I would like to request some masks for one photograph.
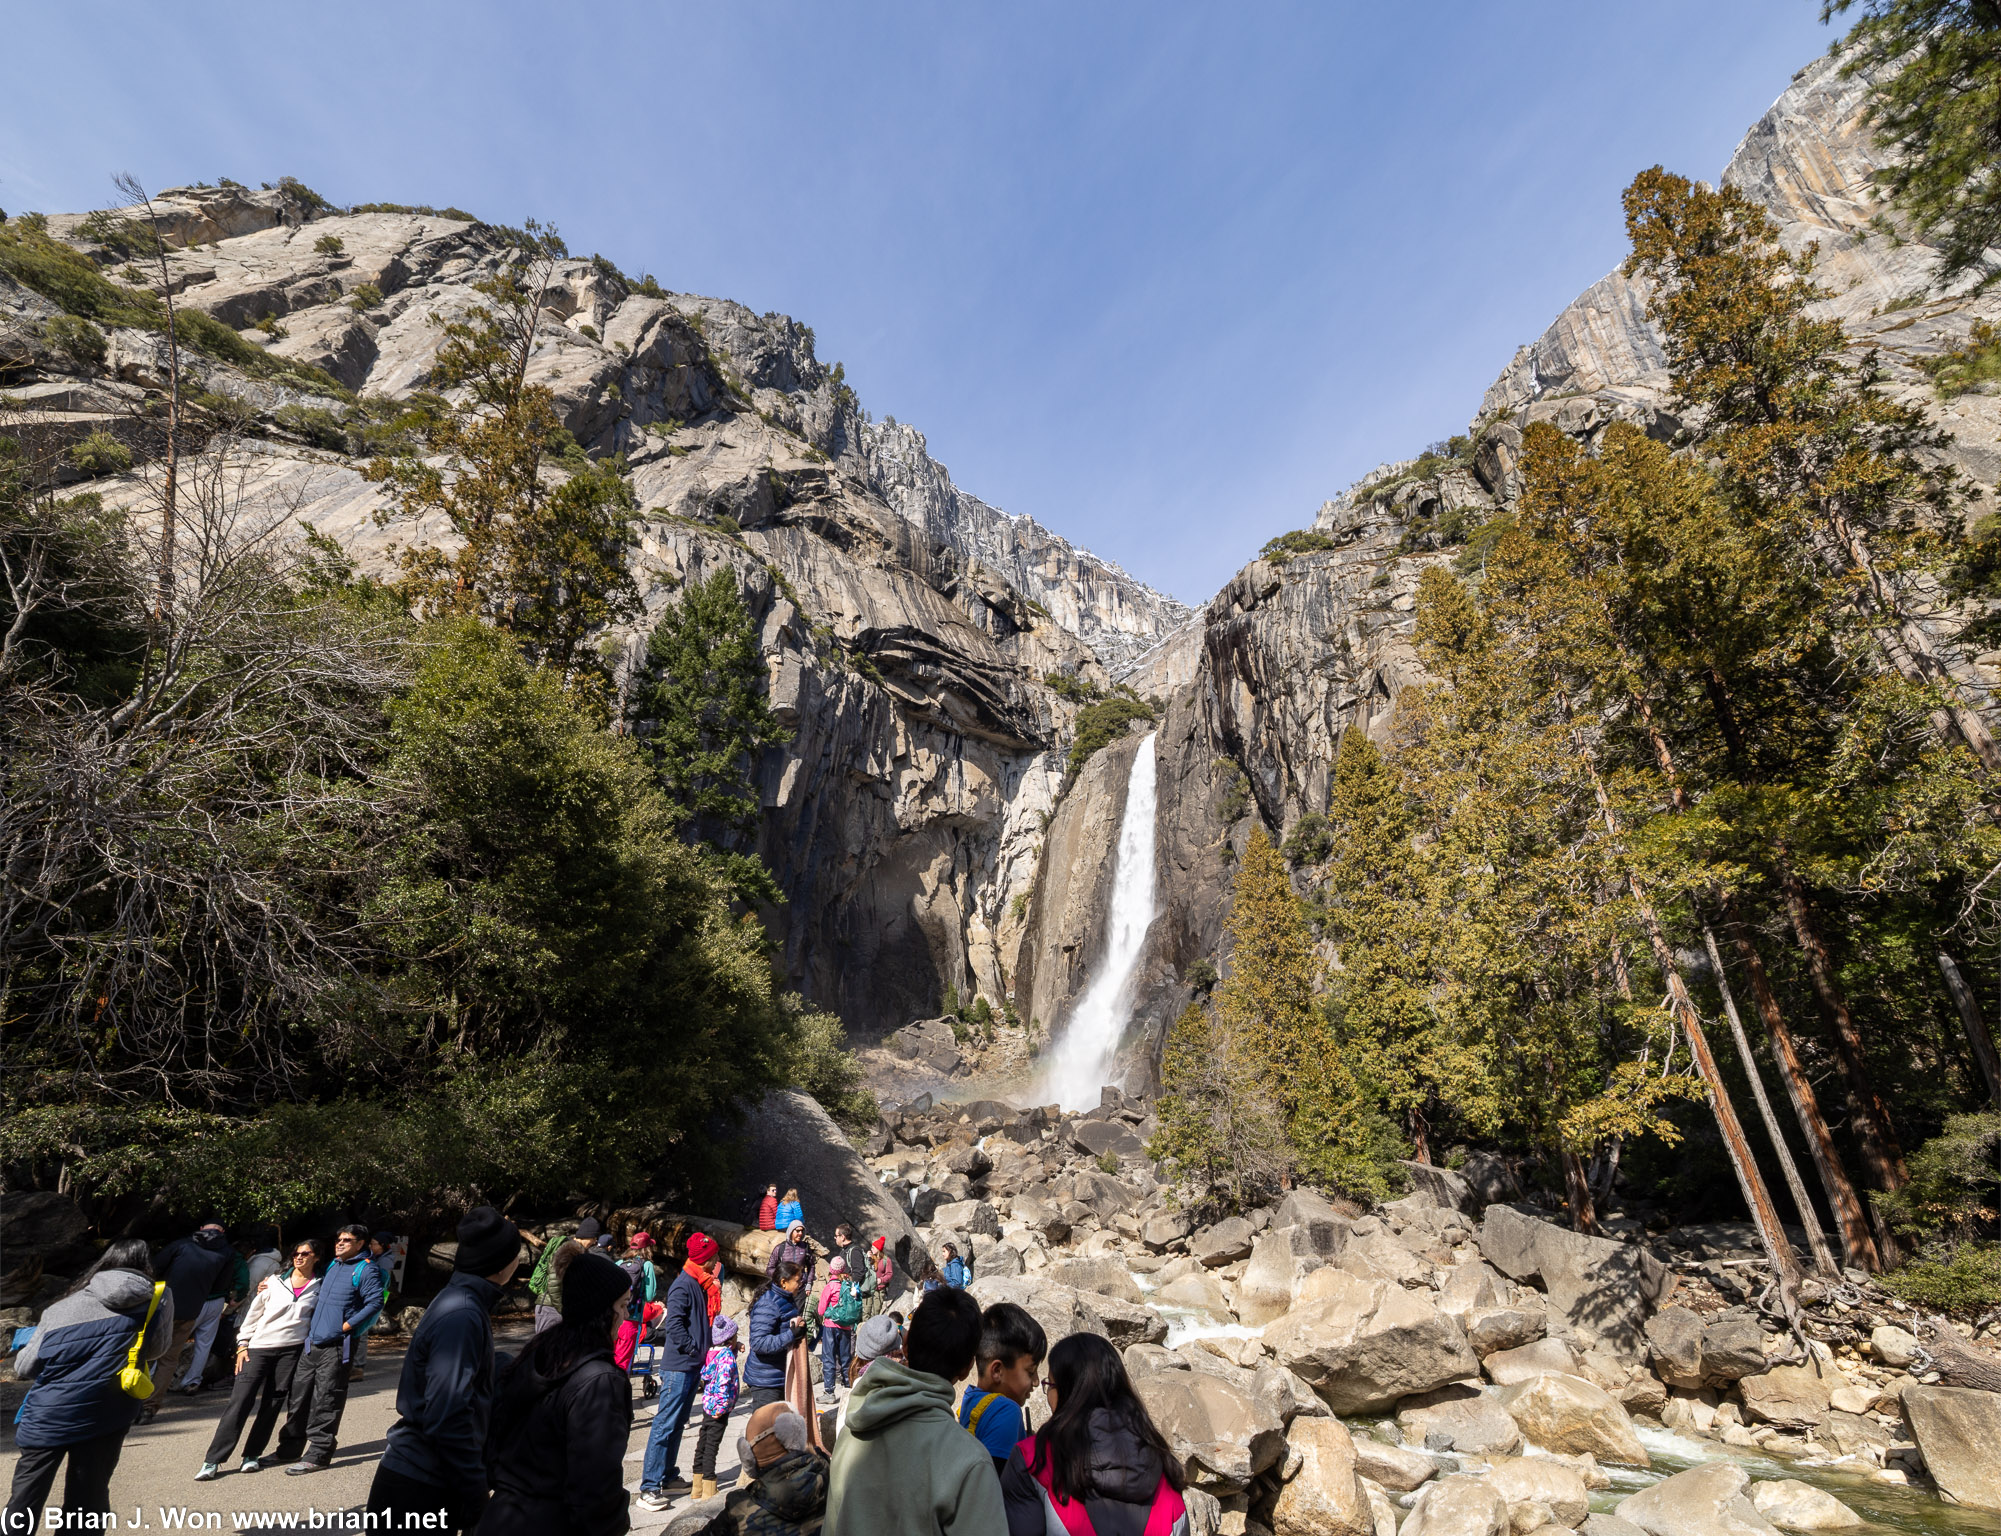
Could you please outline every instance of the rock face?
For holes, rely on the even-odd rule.
[[[1957,1502],[1975,1508],[2001,1511],[2001,1458],[1997,1458],[1997,1448],[2001,1448],[2001,1395],[1967,1388],[1910,1386],[1902,1394],[1903,1411],[1913,1438],[1925,1459],[1926,1467],[1943,1494]]]
[[[1392,1406],[1398,1399],[1478,1375],[1478,1363],[1457,1320],[1392,1283],[1363,1281],[1330,1268],[1316,1272],[1290,1311],[1266,1330],[1264,1338],[1280,1364],[1300,1375],[1338,1415],[1364,1413]]]
[[[797,1090],[779,1090],[769,1094],[752,1114],[757,1133],[743,1139],[737,1186],[746,1210],[753,1214],[767,1184],[799,1188],[809,1236],[831,1245],[835,1223],[848,1219],[860,1230],[885,1235],[898,1265],[908,1274],[917,1274],[928,1256],[906,1211],[894,1201],[818,1102]]]

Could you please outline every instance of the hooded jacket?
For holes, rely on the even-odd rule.
[[[683,1269],[676,1274],[666,1293],[664,1301],[664,1348],[656,1364],[663,1373],[700,1373],[712,1343],[712,1333],[705,1288]]]
[[[797,1298],[772,1285],[759,1293],[752,1304],[745,1330],[747,1352],[743,1370],[743,1384],[748,1389],[784,1388],[786,1355],[801,1333],[789,1326],[790,1319],[801,1314]]]
[[[468,1495],[483,1491],[487,1479],[485,1449],[494,1391],[494,1350],[491,1312],[504,1292],[484,1277],[458,1271],[428,1309],[412,1334],[401,1371],[396,1398],[398,1418],[389,1431],[381,1465],[416,1481]]]
[[[129,1429],[142,1403],[121,1390],[117,1380],[152,1301],[154,1281],[134,1270],[106,1269],[91,1277],[83,1289],[48,1306],[33,1336],[13,1362],[16,1378],[32,1381],[16,1426],[16,1444],[24,1449],[67,1446]],[[175,1314],[172,1288],[162,1294],[141,1350],[141,1363],[156,1361],[170,1345]]]
[[[363,1334],[378,1316],[383,1300],[381,1272],[365,1252],[352,1259],[330,1261],[321,1277],[321,1283],[307,1338],[308,1346],[319,1346],[342,1341],[345,1333],[350,1338]]]
[[[630,1525],[623,1460],[632,1418],[632,1387],[606,1345],[555,1376],[538,1374],[527,1351],[509,1366],[499,1388],[488,1455],[494,1494],[479,1523],[480,1536],[617,1536]]]
[[[826,1525],[827,1536],[1006,1536],[1007,1516],[991,1459],[983,1446],[959,1425],[953,1411],[951,1382],[886,1357],[873,1363],[854,1389],[833,1455]]]
[[[165,1281],[174,1299],[176,1314],[184,1319],[194,1319],[211,1296],[227,1293],[227,1275],[240,1260],[222,1232],[203,1229],[167,1245],[154,1257],[155,1276]]]
[[[294,1297],[288,1273],[269,1275],[260,1286],[247,1307],[238,1325],[238,1347],[253,1350],[281,1349],[302,1345],[306,1340],[321,1281],[318,1277],[309,1280],[303,1290]]]
[[[1099,1407],[1090,1416],[1090,1450],[1084,1508],[1096,1536],[1143,1536],[1166,1471],[1158,1453],[1136,1436],[1119,1414]],[[1045,1489],[1027,1467],[1034,1441],[1025,1439],[1012,1451],[1000,1478],[1010,1536],[1064,1536],[1065,1528]],[[1189,1525],[1185,1513],[1171,1529],[1171,1536],[1188,1536]]]
[[[703,1536],[817,1536],[822,1531],[829,1484],[828,1461],[809,1450],[789,1452],[763,1470],[756,1479],[729,1494],[719,1515],[704,1529]]]

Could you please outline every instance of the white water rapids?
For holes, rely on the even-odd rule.
[[[1149,927],[1155,915],[1155,738],[1150,734],[1140,744],[1132,763],[1116,851],[1107,942],[1098,972],[1073,1008],[1044,1074],[1047,1099],[1069,1109],[1095,1108],[1131,1014],[1133,985]]]

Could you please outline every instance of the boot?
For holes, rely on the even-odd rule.
[[[697,1475],[694,1480],[694,1486],[692,1494],[692,1501],[700,1501],[714,1496],[717,1490],[715,1480],[710,1477]]]

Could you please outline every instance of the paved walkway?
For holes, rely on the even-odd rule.
[[[221,1477],[204,1485],[193,1480],[227,1398],[220,1388],[191,1399],[167,1393],[154,1423],[135,1427],[128,1437],[112,1485],[112,1504],[122,1530],[239,1529],[236,1515],[296,1515],[298,1525],[309,1526],[312,1515],[363,1507],[389,1428],[395,1419],[394,1398],[402,1351],[373,1340],[363,1379],[351,1384],[336,1457],[328,1470],[307,1476],[289,1477],[278,1464],[250,1476],[236,1472],[234,1457]],[[635,1385],[635,1414],[627,1452],[627,1486],[636,1496],[645,1444],[656,1400],[640,1398]],[[718,1481],[725,1491],[736,1483],[738,1419],[726,1436],[718,1461]],[[681,1501],[662,1514],[632,1508],[633,1530],[656,1531],[679,1519],[688,1505]],[[0,1488],[10,1486],[16,1460],[9,1410],[0,1440]],[[700,1408],[683,1437],[681,1473],[691,1474]],[[514,1351],[527,1341],[527,1334],[500,1340],[502,1350]]]

